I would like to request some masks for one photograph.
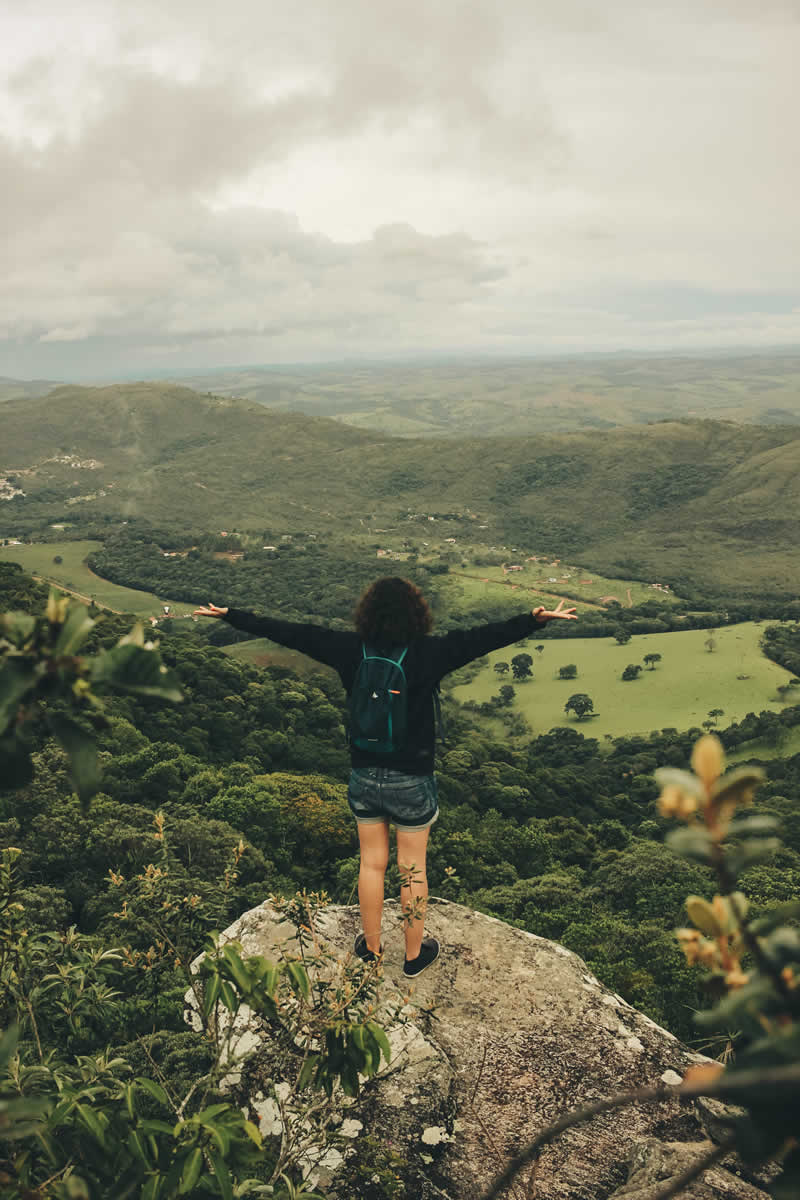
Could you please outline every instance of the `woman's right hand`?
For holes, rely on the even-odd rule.
[[[229,612],[228,607],[221,607],[210,603],[193,611],[195,616],[223,617]]]

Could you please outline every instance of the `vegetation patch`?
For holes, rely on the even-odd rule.
[[[708,649],[709,630],[692,630],[678,633],[638,635],[622,646],[612,639],[571,639],[562,642],[541,638],[542,650],[534,653],[533,679],[517,684],[512,710],[523,715],[536,733],[563,726],[577,727],[593,737],[606,735],[616,736],[672,727],[700,727],[712,709],[721,709],[720,727],[762,710],[780,711],[786,703],[776,689],[787,684],[792,674],[764,656],[759,645],[764,627],[754,622],[725,627],[713,634],[713,649]],[[453,688],[453,697],[462,702],[487,703],[499,690],[496,662],[509,661],[510,647],[490,654],[488,663],[471,683]],[[588,695],[594,704],[594,714],[581,720],[563,710],[566,703],[576,691]],[[641,663],[643,667],[637,678],[622,679],[628,665]],[[575,681],[560,677],[564,667],[577,665]],[[645,664],[645,656],[661,654],[660,662]]]
[[[163,606],[168,603],[174,616],[183,616],[191,611],[188,605],[173,602],[154,593],[115,584],[94,573],[87,565],[87,555],[102,549],[102,542],[82,540],[24,545],[0,545],[0,560],[17,562],[28,572],[74,593],[78,597],[114,611],[130,613],[140,616],[163,616]]]

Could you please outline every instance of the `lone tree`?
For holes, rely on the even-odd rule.
[[[540,654],[542,653],[545,647],[544,644],[539,644],[534,647],[536,651]]]
[[[567,715],[570,711],[574,711],[579,721],[594,712],[594,705],[592,700],[586,693],[578,693],[572,695],[565,704],[564,710]]]
[[[504,708],[512,704],[515,694],[515,690],[513,686],[509,684],[501,686],[499,693],[499,702]]]
[[[575,679],[578,673],[576,664],[570,664],[561,667],[559,670],[559,679]]]
[[[619,628],[614,635],[615,639],[619,645],[624,645],[631,641],[632,636],[631,632],[623,628]]]
[[[529,679],[532,675],[532,668],[533,657],[526,653],[520,653],[512,657],[511,662],[511,666],[514,679],[518,681]]]
[[[724,715],[724,711],[720,708],[715,708],[708,711],[708,716],[716,725],[716,719]]]
[[[650,652],[644,656],[644,663],[648,666],[650,670],[654,670],[656,663],[661,661],[662,655],[656,652]]]
[[[494,664],[494,669],[497,674],[502,675],[506,674],[509,670],[509,663],[501,661]]]
[[[643,668],[642,668],[641,664],[629,664],[624,670],[622,674],[622,680],[627,681],[637,679]]]

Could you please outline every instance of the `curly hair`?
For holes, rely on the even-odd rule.
[[[398,577],[384,577],[375,581],[364,591],[357,604],[354,614],[356,630],[365,642],[374,642],[393,645],[406,643],[430,632],[433,626],[433,618],[428,604],[419,588],[409,580]]]

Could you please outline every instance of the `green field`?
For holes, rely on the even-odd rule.
[[[538,561],[526,561],[527,554],[516,556],[509,552],[508,563],[521,565],[522,571],[505,573],[500,566],[451,565],[449,574],[439,585],[442,592],[454,606],[472,608],[485,599],[506,602],[510,612],[542,604],[552,609],[560,598],[565,597],[581,611],[606,608],[609,600],[617,599],[624,608],[654,600],[668,604],[675,603],[677,599],[671,591],[664,591],[638,581],[608,578],[590,570],[547,560],[543,555]]]
[[[19,562],[27,572],[72,592],[86,601],[93,600],[98,606],[143,617],[162,616],[162,604],[170,604],[175,616],[184,616],[192,611],[193,606],[143,591],[116,585],[94,574],[88,567],[85,560],[92,551],[99,548],[101,542],[82,540],[14,546],[0,546],[0,560]],[[59,565],[52,560],[59,555],[63,560]]]
[[[762,626],[752,622],[723,628],[714,635],[716,648],[711,654],[703,647],[709,631],[695,630],[680,633],[639,635],[622,647],[611,639],[540,640],[545,647],[541,654],[533,650],[533,639],[527,649],[534,659],[534,680],[516,685],[510,675],[499,677],[493,669],[495,661],[509,661],[520,648],[508,647],[489,655],[490,664],[471,683],[455,687],[453,694],[460,701],[487,702],[505,682],[513,683],[516,693],[511,709],[522,712],[537,733],[558,726],[572,726],[589,736],[617,736],[672,727],[683,729],[702,724],[711,708],[722,708],[721,727],[763,709],[779,711],[783,706],[775,689],[789,680],[792,674],[763,656],[759,644]],[[566,699],[578,692],[586,693],[593,699],[597,715],[579,722],[563,712]],[[620,675],[628,664],[642,662],[645,653],[661,653],[662,661],[652,670],[645,668],[637,680],[623,682]],[[569,664],[578,666],[578,678],[570,680],[557,679],[559,668]]]

